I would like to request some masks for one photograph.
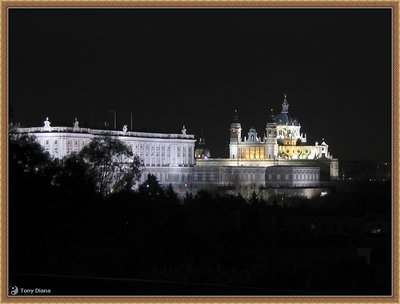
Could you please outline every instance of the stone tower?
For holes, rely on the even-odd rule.
[[[236,159],[239,157],[238,152],[238,146],[241,141],[241,129],[242,131],[241,124],[240,124],[237,110],[234,111],[233,119],[231,124],[230,133],[230,146],[229,144],[230,150],[230,158],[232,159]]]
[[[267,159],[273,159],[277,158],[278,153],[277,132],[276,123],[274,114],[273,109],[271,109],[270,114],[267,120],[266,129],[265,146],[266,144],[265,157]]]

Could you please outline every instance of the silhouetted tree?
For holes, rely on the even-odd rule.
[[[15,268],[23,265],[24,261],[29,261],[38,257],[38,249],[42,245],[45,238],[41,238],[40,242],[35,238],[26,238],[25,235],[43,235],[48,229],[49,220],[46,218],[48,211],[46,201],[51,185],[51,176],[48,175],[48,169],[52,162],[50,156],[33,137],[25,135],[19,135],[10,132],[9,143],[9,206],[8,211],[10,216],[9,219],[10,255],[10,265]]]
[[[34,137],[26,135],[20,135],[11,134],[9,143],[10,161],[10,165],[12,170],[20,170],[28,174],[38,174],[43,173],[44,168],[50,163],[51,159],[49,153],[44,151],[43,147],[38,143]]]
[[[63,158],[55,181],[58,186],[68,195],[79,196],[83,193],[91,194],[95,192],[96,186],[96,177],[91,174],[94,173],[89,170],[89,166],[84,162],[83,158],[76,153],[72,153]]]
[[[186,195],[185,195],[183,203],[186,204],[192,201],[193,201],[193,194],[188,192],[186,192]]]
[[[258,197],[255,191],[253,191],[251,195],[251,198],[249,199],[249,203],[253,205],[258,205],[259,201]]]
[[[129,191],[139,179],[142,171],[143,163],[138,156],[134,156],[132,150],[124,143],[120,140],[110,137],[103,137],[94,139],[80,151],[79,155],[89,168],[89,173],[95,177],[97,191],[104,195],[107,195],[111,192],[116,192],[124,189]]]
[[[165,190],[165,195],[168,200],[172,202],[178,202],[178,197],[171,184],[169,184],[169,185]]]
[[[139,192],[152,200],[157,199],[164,197],[164,192],[162,187],[160,186],[156,176],[151,174],[148,174],[147,180],[139,187]]]

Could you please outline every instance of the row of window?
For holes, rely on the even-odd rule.
[[[139,146],[138,144],[132,145],[131,143],[130,147],[131,147],[134,154],[139,155],[139,157],[143,158],[148,157],[160,157],[170,159],[171,155],[171,149],[168,145],[167,149],[165,149],[165,146],[153,146],[140,144]],[[190,147],[189,146],[186,150],[183,146],[182,149],[182,154],[181,151],[181,147],[177,147],[177,156],[178,158],[183,157],[183,161],[185,165],[186,163],[186,154],[190,160],[191,157],[192,159],[192,148]],[[165,154],[165,150],[167,150],[166,152]],[[187,154],[186,152],[187,149]]]
[[[318,179],[318,175],[316,174],[293,174],[293,180],[316,180]],[[276,177],[277,180],[281,180],[281,174],[277,174]],[[285,180],[289,180],[289,174],[285,174],[284,177]],[[268,176],[268,180],[272,180],[273,176],[274,175],[270,174]],[[283,173],[282,176],[283,178]]]
[[[289,154],[290,152],[290,150],[286,150],[286,153]],[[301,150],[297,150],[297,153],[300,154],[301,152]],[[303,152],[307,154],[307,153],[310,151],[306,150]],[[292,153],[295,153],[295,150],[292,150]]]
[[[260,175],[255,173],[242,173],[238,174],[221,174],[220,179],[223,182],[228,181],[232,179],[235,179],[235,177],[239,177],[239,180],[243,180],[245,179],[249,181],[255,181],[255,180],[260,178]],[[204,173],[194,173],[194,175],[195,179],[199,181],[203,180],[204,181],[208,181],[213,180],[217,178],[217,175],[213,173],[208,173],[210,174]]]
[[[47,146],[49,146],[52,142],[55,146],[56,144],[57,146],[58,142],[57,140],[46,140],[42,141],[39,141],[43,144],[44,141],[44,145]]]
[[[294,179],[301,180],[316,180],[318,176],[317,174],[294,174]]]
[[[287,130],[287,132],[286,132],[283,130],[278,130],[278,135],[281,136],[286,136],[287,133],[288,136],[292,135],[296,137],[299,137],[299,131],[296,131],[298,130],[292,132],[291,130]]]
[[[79,143],[83,143],[83,145],[87,144],[88,142],[89,141],[85,141],[71,140],[67,140],[67,147],[74,145],[74,146],[78,146]],[[45,140],[40,142],[43,143],[44,143],[45,146],[49,146],[51,144],[56,145],[58,144],[58,140]]]
[[[215,180],[215,178],[216,178],[214,174],[200,173],[194,173],[194,179],[198,181],[208,181]]]
[[[163,156],[162,155],[161,159],[159,155],[153,156],[146,155],[146,157],[143,153],[138,155],[144,162],[145,165],[168,165],[172,162],[173,163],[175,162],[175,158],[171,158],[170,156],[165,157]],[[176,163],[179,165],[185,165],[192,164],[192,159],[190,158],[185,158],[187,157],[181,158],[180,157],[176,159]]]

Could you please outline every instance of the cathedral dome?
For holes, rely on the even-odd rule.
[[[288,112],[289,105],[287,101],[287,97],[285,93],[284,98],[284,100],[282,104],[282,109],[281,113],[275,116],[275,120],[278,126],[279,125],[293,125],[298,126],[300,125],[297,119],[291,117]]]
[[[275,116],[275,122],[279,125],[299,125],[299,123],[297,119],[293,118],[287,113],[281,113]]]

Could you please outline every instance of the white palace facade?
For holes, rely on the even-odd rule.
[[[121,140],[131,148],[134,154],[141,158],[145,166],[141,181],[142,183],[149,173],[156,176],[161,185],[172,185],[177,192],[195,191],[200,189],[225,188],[236,188],[252,186],[267,187],[318,187],[321,181],[334,180],[338,178],[338,160],[333,158],[329,151],[329,147],[323,139],[321,145],[317,142],[313,145],[307,144],[306,134],[300,132],[301,127],[299,122],[291,117],[288,111],[289,105],[285,94],[281,113],[275,116],[271,113],[266,123],[266,127],[263,136],[258,136],[255,129],[251,128],[246,138],[241,135],[242,130],[236,110],[230,130],[229,158],[223,159],[216,159],[210,158],[203,153],[195,153],[195,136],[187,133],[184,125],[180,134],[153,133],[128,131],[126,124],[121,131],[81,128],[76,118],[72,127],[53,127],[47,117],[43,127],[15,128],[15,133],[32,135],[51,156],[60,159],[73,152],[78,152],[95,137],[112,136]]]
[[[17,128],[16,132],[22,134],[27,134],[35,137],[40,144],[52,157],[60,159],[67,155],[74,152],[78,152],[95,137],[113,136],[121,140],[131,148],[134,154],[139,156],[143,162],[145,167],[144,173],[141,178],[141,183],[145,180],[148,174],[156,175],[161,184],[171,184],[177,188],[189,187],[193,178],[193,167],[195,163],[194,154],[195,142],[194,135],[186,134],[186,130],[184,126],[180,134],[151,133],[145,132],[136,132],[128,131],[125,125],[122,131],[108,130],[103,130],[79,127],[79,123],[76,118],[73,127],[53,127],[47,117],[43,127],[23,128]]]

